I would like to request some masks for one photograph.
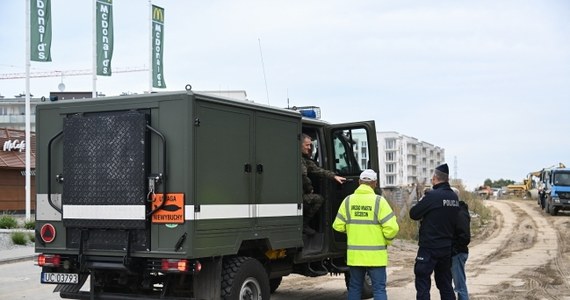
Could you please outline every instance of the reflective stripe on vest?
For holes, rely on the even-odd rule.
[[[381,250],[386,250],[387,248],[387,246],[363,246],[347,245],[347,249],[350,250],[368,250],[372,251]]]

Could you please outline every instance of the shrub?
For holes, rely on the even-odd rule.
[[[32,243],[35,242],[35,234],[33,233],[28,233],[28,238]]]
[[[399,232],[396,238],[398,239],[411,240],[417,240],[418,235],[419,223],[409,218],[409,214],[408,211],[402,211],[403,208],[393,203],[392,201],[388,200],[394,212],[397,217],[397,221],[399,226]]]
[[[16,228],[18,225],[18,223],[15,217],[8,215],[7,216],[6,214],[1,217],[0,218],[0,228],[5,229],[9,229]]]
[[[459,198],[467,203],[471,212],[475,214],[478,217],[472,217],[471,222],[471,232],[472,238],[477,235],[493,216],[491,210],[485,206],[484,201],[478,198],[474,195],[466,191],[462,188],[460,188],[460,196]],[[393,210],[397,218],[400,229],[397,238],[407,240],[417,240],[418,238],[419,222],[409,218],[409,207],[406,212],[401,211],[403,208],[388,199]]]
[[[17,245],[25,245],[27,244],[27,240],[26,236],[24,232],[16,231],[17,232],[12,232],[11,235],[12,242]]]
[[[24,224],[24,228],[30,230],[36,229],[35,228],[35,221],[33,220],[29,221],[26,221]]]

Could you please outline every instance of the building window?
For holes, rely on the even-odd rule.
[[[391,150],[396,149],[396,140],[394,139],[386,139],[386,148],[387,150]]]
[[[389,185],[394,185],[395,183],[395,176],[393,175],[390,175],[386,176],[386,184]]]
[[[395,161],[395,152],[386,152],[386,161]]]

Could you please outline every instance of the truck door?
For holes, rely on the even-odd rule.
[[[255,204],[256,226],[277,226],[283,229],[287,226],[298,225],[302,212],[300,204],[302,198],[301,193],[300,152],[299,139],[301,128],[300,117],[280,115],[257,112],[255,120],[255,163],[252,167],[255,174]]]
[[[378,150],[375,125],[374,121],[361,122],[331,125],[326,127],[325,132],[326,140],[328,143],[327,159],[330,169],[340,176],[347,178],[347,181],[341,185],[336,185],[336,189],[329,199],[331,199],[330,213],[329,217],[330,225],[334,220],[339,207],[343,199],[348,195],[352,194],[358,186],[358,181],[360,173],[365,169],[372,169],[378,173],[379,169],[378,162]],[[346,249],[346,235],[338,233],[331,229],[334,233],[333,243],[337,249]]]
[[[252,137],[251,129],[253,126],[254,112],[245,109],[220,105],[212,103],[198,102],[197,107],[197,118],[200,124],[195,126],[196,168],[195,173],[196,187],[194,203],[197,230],[210,230],[248,228],[253,225],[250,206],[253,202],[252,187],[253,158]]]

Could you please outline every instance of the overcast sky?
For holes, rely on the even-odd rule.
[[[315,105],[321,107],[323,118],[333,123],[375,119],[377,131],[396,131],[443,148],[453,176],[456,171],[470,189],[482,184],[486,178],[521,181],[527,173],[561,162],[570,163],[570,0],[395,1],[376,0],[366,1],[307,0],[269,1],[177,1],[157,0],[152,3],[165,9],[164,71],[167,88],[155,90],[182,90],[188,82],[196,90],[246,90],[249,100],[281,107],[292,106]],[[64,70],[88,70],[92,68],[93,1],[52,0],[52,63],[32,62],[32,72]],[[149,66],[148,0],[115,0],[113,4],[115,44],[112,64],[114,68],[140,68]],[[2,15],[0,19],[0,74],[25,72],[25,0],[0,0]],[[122,92],[141,93],[148,89],[148,74],[144,72],[114,74],[110,77],[98,77],[97,90],[108,95],[116,95]],[[67,91],[92,91],[92,76],[32,78],[31,93],[37,97],[56,91],[59,83],[64,82]],[[0,80],[0,95],[10,97],[25,91],[25,80]]]

